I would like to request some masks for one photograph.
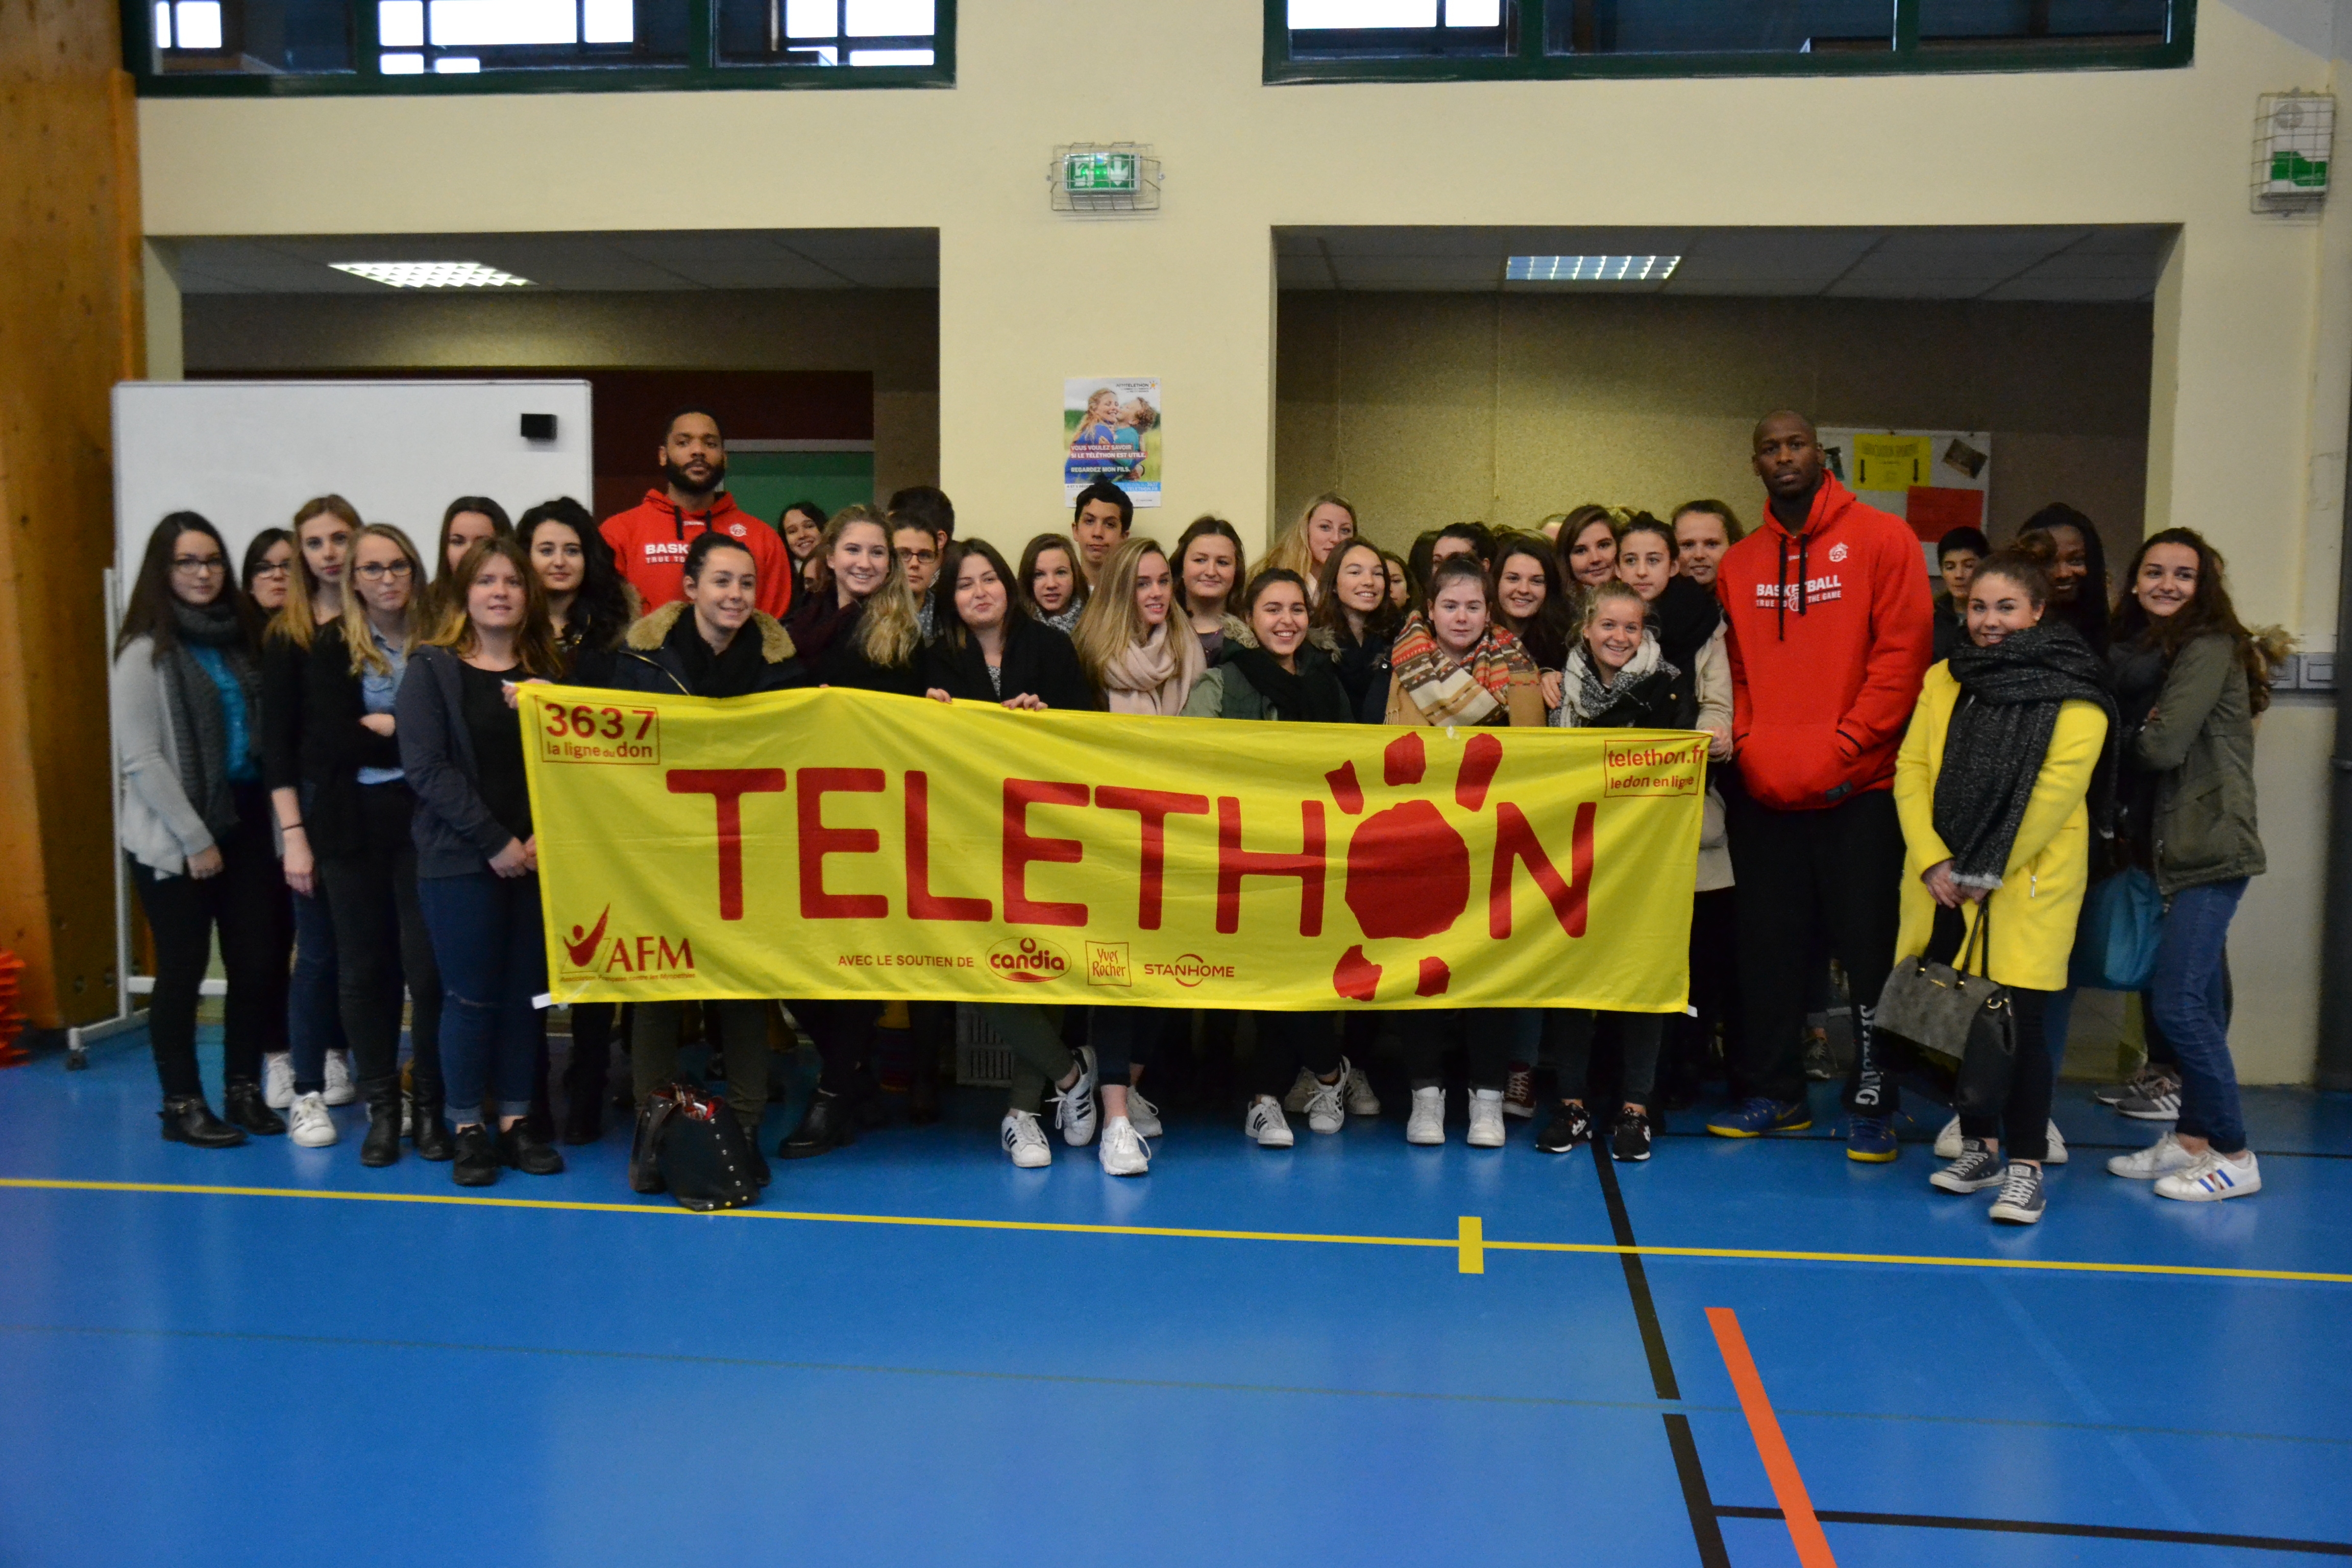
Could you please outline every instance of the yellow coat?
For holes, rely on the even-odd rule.
[[[2105,741],[2106,716],[2095,703],[2072,700],[2062,704],[2046,755],[2014,840],[2002,886],[1990,895],[1994,911],[1989,968],[1996,983],[2036,990],[2063,989],[2089,874],[2090,828],[2086,795]],[[1897,759],[1893,789],[1906,846],[1897,955],[1916,956],[1927,951],[1937,906],[1920,876],[1951,855],[1933,827],[1933,801],[1949,728],[1961,689],[1944,662],[1930,668]],[[1971,901],[1962,907],[1971,930],[1980,906]]]

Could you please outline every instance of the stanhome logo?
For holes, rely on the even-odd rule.
[[[1145,967],[1148,975],[1172,979],[1187,988],[1196,987],[1204,981],[1213,979],[1230,980],[1235,978],[1235,966],[1230,963],[1212,963],[1196,953],[1187,952],[1170,962],[1147,963]]]

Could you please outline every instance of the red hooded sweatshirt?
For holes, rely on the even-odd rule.
[[[1728,621],[1737,763],[1751,796],[1769,807],[1784,810],[1822,809],[1891,784],[1896,755],[1932,657],[1932,610],[1919,542],[1904,521],[1861,502],[1835,477],[1824,474],[1802,531],[1792,535],[1768,509],[1763,525],[1724,554],[1716,588]]]
[[[730,495],[719,491],[704,517],[682,516],[663,490],[649,490],[643,502],[602,522],[599,532],[614,552],[620,574],[638,592],[646,614],[683,597],[682,567],[689,546],[706,529],[714,528],[744,542],[755,561],[758,608],[781,621],[792,599],[793,572],[787,552],[775,530],[751,514],[740,510]]]

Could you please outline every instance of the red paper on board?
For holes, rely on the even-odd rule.
[[[1912,487],[1907,490],[1906,519],[1917,537],[1924,542],[1934,543],[1946,532],[1958,527],[1982,528],[1985,492],[1977,489],[1937,487]]]

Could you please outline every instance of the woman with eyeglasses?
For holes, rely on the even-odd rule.
[[[420,1158],[446,1160],[452,1153],[441,1120],[443,1095],[438,1047],[441,984],[417,900],[415,851],[409,833],[415,801],[401,762],[394,703],[423,621],[424,563],[404,532],[388,524],[368,524],[354,537],[341,616],[317,630],[294,689],[299,704],[286,715],[273,772],[297,778],[305,817],[299,825],[317,853],[317,874],[338,940],[341,1016],[356,1057],[369,1121],[360,1155],[362,1165],[385,1166],[397,1161],[402,1128],[399,1058],[404,984],[410,996],[413,1058],[412,1137]],[[312,1056],[298,1051],[292,1122],[297,1144],[331,1145],[339,1135],[325,1108],[321,1066]]]
[[[257,618],[232,577],[225,546],[215,526],[195,512],[164,517],[151,534],[117,639],[110,695],[119,734],[121,844],[154,940],[156,971],[149,1014],[151,1043],[163,1091],[163,1138],[210,1149],[241,1144],[248,1134],[281,1134],[286,1125],[265,1103],[259,1079],[264,1045],[284,1013],[287,974],[273,934],[282,923],[257,742],[261,691],[256,651]],[[216,931],[228,984],[225,1012],[225,1121],[213,1113],[204,1096],[195,1050],[195,1014]]]

